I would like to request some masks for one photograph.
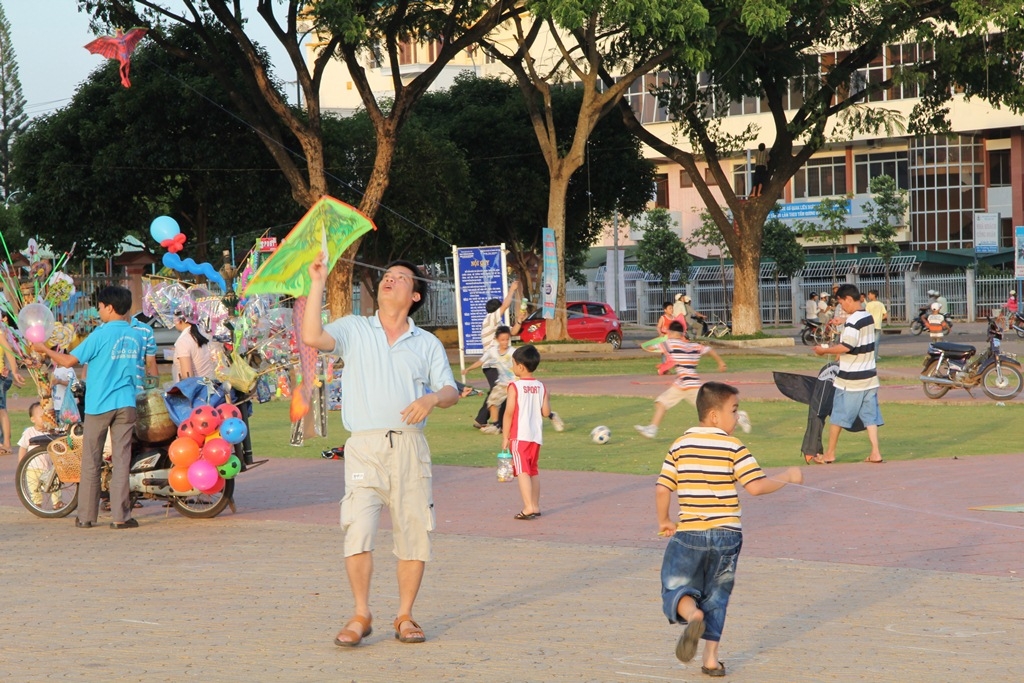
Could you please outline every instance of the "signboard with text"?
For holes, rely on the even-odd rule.
[[[998,252],[999,240],[1000,213],[974,213],[974,248],[976,254],[994,254]]]
[[[1014,253],[1015,277],[1018,279],[1024,279],[1024,226],[1015,226],[1014,231]]]
[[[506,288],[506,269],[504,245],[465,248],[453,247],[453,253],[456,275],[456,297],[459,328],[460,347],[465,355],[481,355],[483,351],[480,338],[482,322],[486,314],[486,302],[491,299],[504,299]]]
[[[543,310],[542,314],[545,319],[554,318],[557,293],[558,279],[558,264],[554,230],[550,228],[542,228],[543,248],[543,259],[544,269],[542,283],[542,298]]]

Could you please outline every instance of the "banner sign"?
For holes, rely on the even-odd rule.
[[[993,254],[998,253],[1000,217],[1000,213],[974,213],[974,246],[976,254]]]
[[[788,220],[797,219],[818,218],[817,209],[820,202],[792,202],[787,204],[781,204],[778,211],[773,211],[770,216],[784,221]],[[844,203],[847,215],[853,215],[853,204],[851,200],[846,200]]]
[[[550,228],[542,228],[543,248],[543,258],[544,270],[542,282],[543,309],[542,314],[545,319],[554,318],[557,293],[558,279],[558,265],[554,231]]]
[[[459,328],[460,347],[466,355],[481,355],[483,351],[480,338],[483,319],[486,315],[486,302],[491,299],[504,299],[506,287],[506,270],[504,245],[466,248],[453,247],[453,256],[456,274],[456,297]]]
[[[1024,226],[1015,226],[1014,231],[1014,249],[1015,277],[1018,279],[1024,279]]]

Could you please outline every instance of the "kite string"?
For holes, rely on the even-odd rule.
[[[918,508],[902,504],[876,500],[835,491],[831,491],[802,484],[786,482],[789,486],[793,486],[810,491],[818,493],[832,495],[860,502],[907,512],[914,512],[962,522],[968,522],[1018,530],[1024,530],[1024,526],[1014,525],[973,518]],[[772,479],[776,481],[783,481],[776,479]]]

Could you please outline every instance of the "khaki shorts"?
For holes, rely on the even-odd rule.
[[[696,407],[696,400],[699,389],[698,387],[683,389],[673,384],[665,391],[654,400],[664,405],[666,409],[670,409],[684,399]]]
[[[345,443],[345,494],[340,503],[340,526],[345,533],[344,557],[373,551],[382,508],[388,506],[392,522],[394,553],[400,560],[431,560],[430,533],[435,527],[432,493],[432,469],[428,444],[421,429],[404,427],[400,430],[368,430],[354,433]]]
[[[508,390],[508,384],[496,384],[490,391],[486,401],[487,406],[495,406],[500,407],[501,404],[507,400]]]

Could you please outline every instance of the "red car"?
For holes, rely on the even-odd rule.
[[[621,325],[613,309],[607,303],[595,302],[567,302],[567,325],[569,336],[576,340],[594,342],[607,342],[617,349],[621,347],[622,335]],[[523,321],[520,332],[520,340],[525,343],[539,342],[545,340],[546,321],[542,316],[542,309],[537,309]]]

